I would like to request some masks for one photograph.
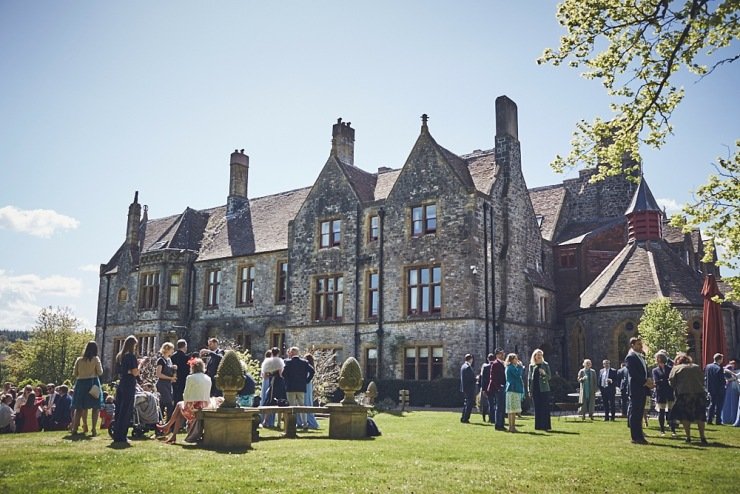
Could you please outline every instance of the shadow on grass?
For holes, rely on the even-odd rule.
[[[580,435],[580,433],[578,432],[572,432],[560,430],[552,429],[548,431],[547,430],[547,434],[554,434],[573,435]]]
[[[112,442],[106,447],[108,448],[116,450],[127,449],[133,446],[128,442]]]
[[[395,416],[400,417],[404,417],[411,412],[408,410],[379,410],[378,409],[377,414],[386,414]]]
[[[85,441],[89,441],[93,439],[91,436],[89,436],[82,434],[76,434],[70,433],[64,436],[63,435],[63,439],[68,440],[75,441],[73,442]]]

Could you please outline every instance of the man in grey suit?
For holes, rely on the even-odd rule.
[[[460,371],[460,378],[461,382],[460,389],[464,396],[464,405],[461,419],[459,420],[463,423],[469,423],[469,421],[475,399],[476,389],[476,377],[473,368],[473,356],[470,354],[465,354],[465,360]]]

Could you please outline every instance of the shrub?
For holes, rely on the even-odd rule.
[[[459,407],[463,405],[463,396],[459,389],[460,384],[458,379],[452,378],[443,378],[430,381],[402,380],[380,380],[376,381],[378,392],[377,401],[382,402],[389,400],[396,404],[398,403],[399,390],[404,389],[409,390],[409,406],[421,407],[425,406],[446,408]]]

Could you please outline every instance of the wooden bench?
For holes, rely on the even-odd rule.
[[[262,413],[272,413],[284,415],[285,427],[284,437],[289,438],[297,438],[297,424],[296,419],[298,414],[309,413],[316,413],[329,414],[331,410],[327,407],[303,406],[261,406],[256,408]]]

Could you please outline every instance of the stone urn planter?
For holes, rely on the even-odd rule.
[[[357,403],[355,399],[355,393],[361,389],[363,380],[361,368],[357,360],[351,357],[345,361],[340,370],[339,387],[344,393],[344,399],[338,404],[327,404],[330,412],[329,436],[333,439],[361,439],[366,437],[367,408],[363,405]]]
[[[245,383],[243,366],[238,356],[233,350],[227,350],[219,365],[215,379],[217,387],[222,390],[224,397],[224,401],[220,407],[223,408],[238,408],[239,406],[236,401],[236,395],[243,387]]]
[[[356,359],[350,356],[343,364],[340,371],[339,384],[338,382],[339,387],[344,393],[344,398],[341,402],[342,405],[356,405],[357,403],[354,397],[355,393],[361,389],[363,380],[361,367]]]
[[[224,402],[216,409],[205,409],[198,412],[203,421],[203,446],[210,449],[233,451],[242,451],[251,448],[253,423],[256,419],[258,410],[253,408],[240,408],[236,400],[237,393],[243,388],[245,381],[241,362],[234,350],[227,350],[218,368],[215,380],[217,386],[224,393]]]

